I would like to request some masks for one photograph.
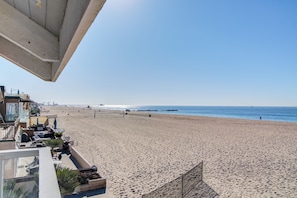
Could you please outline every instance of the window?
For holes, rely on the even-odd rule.
[[[18,105],[19,107],[18,103],[6,103],[6,115],[5,119],[6,118],[5,120],[8,122],[10,121],[14,121],[18,118],[19,114],[18,111],[19,113],[19,109]]]

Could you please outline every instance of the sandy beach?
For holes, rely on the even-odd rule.
[[[98,167],[100,173],[107,178],[107,185],[109,189],[116,197],[139,198],[143,195],[150,192],[181,175],[203,161],[204,165],[203,180],[218,193],[220,198],[229,197],[297,197],[297,123],[246,120],[202,117],[165,115],[153,114],[150,118],[148,113],[129,112],[125,117],[120,111],[94,111],[93,109],[58,106],[44,106],[43,110],[49,110],[46,114],[57,114],[58,127],[65,130],[64,135],[69,136],[75,143],[75,148],[90,162]]]

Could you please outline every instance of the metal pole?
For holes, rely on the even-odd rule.
[[[183,193],[184,189],[183,191],[184,181],[183,182],[184,178],[184,174],[181,175],[182,179],[182,188],[181,193],[182,191],[181,196],[181,198],[183,198],[184,192]]]
[[[0,172],[1,170],[0,174],[1,172],[0,183],[0,198],[3,198],[3,182],[4,174],[3,176],[4,170],[3,172],[4,162],[3,160],[0,156]]]

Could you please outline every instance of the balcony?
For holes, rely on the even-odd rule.
[[[15,194],[18,189],[18,193],[29,194],[33,197],[40,197],[44,198],[61,197],[51,154],[50,152],[50,148],[47,147],[43,148],[36,149],[14,150],[6,150],[0,151],[0,169],[1,173],[0,186],[0,197],[6,197],[3,195],[9,195],[13,190]]]

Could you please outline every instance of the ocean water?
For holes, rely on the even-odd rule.
[[[263,120],[277,121],[290,122],[297,122],[297,107],[251,107],[243,106],[245,107],[235,106],[124,106],[118,105],[120,106],[103,106],[99,108],[123,110],[128,109],[131,111],[140,111],[153,113],[166,114],[186,115],[197,116],[221,117],[226,118],[234,118],[243,119],[258,120],[262,119]]]

